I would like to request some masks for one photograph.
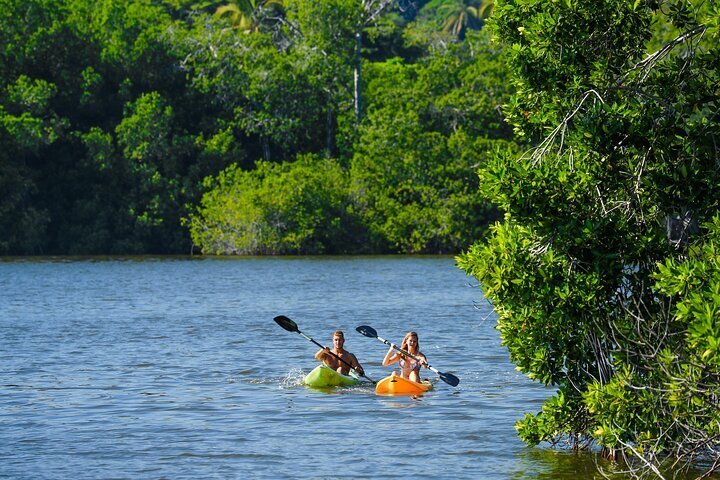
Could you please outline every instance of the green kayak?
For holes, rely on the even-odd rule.
[[[324,365],[319,365],[308,374],[304,379],[304,384],[313,387],[324,387],[347,386],[353,385],[357,383],[358,379],[353,377],[344,375]]]

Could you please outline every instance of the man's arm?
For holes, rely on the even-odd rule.
[[[352,358],[352,360],[351,364],[352,364],[354,369],[357,371],[362,375],[364,375],[364,370],[357,359],[354,354],[351,354]]]
[[[314,358],[319,361],[324,362],[326,357],[327,357],[327,347],[323,347],[325,348],[319,350],[315,355]]]

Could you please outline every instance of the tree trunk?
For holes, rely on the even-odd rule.
[[[361,116],[362,93],[361,90],[361,72],[362,60],[361,55],[362,37],[361,31],[356,34],[355,70],[354,68],[354,94],[355,100],[354,104],[355,112],[355,118],[356,124],[360,124]]]
[[[263,156],[266,161],[269,161],[271,152],[270,151],[270,143],[268,138],[264,136],[262,137],[261,138],[261,142],[262,146]]]

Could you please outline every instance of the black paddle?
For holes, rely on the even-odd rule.
[[[283,315],[274,317],[274,321],[284,329],[291,332],[296,332],[319,347],[324,349],[325,347],[313,339],[302,333],[298,328],[297,324],[293,320]],[[349,363],[331,351],[325,350],[337,359],[349,367],[359,375],[365,378],[373,384],[376,384],[376,382],[357,370]]]
[[[459,378],[449,373],[444,373],[439,371],[428,364],[423,366],[439,375],[440,379],[452,386],[457,386],[460,382]],[[392,345],[389,341],[378,336],[376,330],[369,326],[359,326],[355,330],[367,337],[376,338],[387,345]],[[421,360],[401,348],[394,346],[395,349],[418,362]]]

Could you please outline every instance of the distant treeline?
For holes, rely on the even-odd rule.
[[[0,186],[0,254],[70,254],[187,253],[192,252],[252,254],[388,252],[458,252],[480,237],[496,213],[478,194],[477,169],[493,151],[517,151],[500,108],[509,99],[510,85],[498,45],[492,45],[481,27],[493,3],[455,1],[321,0],[243,0],[239,2],[70,0],[0,0]]]

